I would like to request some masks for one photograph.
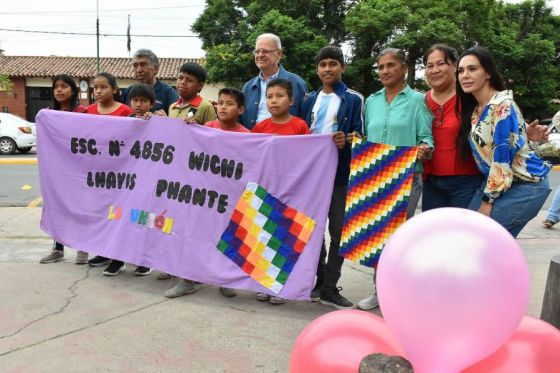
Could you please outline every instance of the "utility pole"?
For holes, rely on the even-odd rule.
[[[97,72],[99,75],[100,69],[100,62],[99,43],[100,30],[99,27],[99,0],[96,0],[96,9],[97,13],[96,24],[96,28],[97,48],[97,56],[96,60],[97,66]]]

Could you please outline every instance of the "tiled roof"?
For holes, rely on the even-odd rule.
[[[71,57],[49,56],[8,56],[0,54],[0,73],[15,77],[53,77],[56,75],[64,73],[76,78],[93,78],[96,74],[96,57]],[[100,58],[100,71],[105,71],[110,73],[119,79],[134,79],[132,66],[130,58],[118,58]],[[176,79],[178,71],[181,65],[186,62],[195,62],[200,63],[204,61],[196,58],[159,58],[160,66],[157,76],[161,79]]]

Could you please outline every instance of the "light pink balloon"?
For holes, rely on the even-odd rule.
[[[526,261],[519,246],[511,235],[495,221],[476,212],[457,208],[442,208],[425,212],[406,222],[392,235],[381,256],[378,268],[377,284],[380,306],[388,326],[392,329],[417,373],[457,372],[475,363],[494,352],[509,339],[519,324],[527,308],[529,296],[529,274]]]

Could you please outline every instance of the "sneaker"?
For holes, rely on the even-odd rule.
[[[361,309],[362,310],[370,310],[379,307],[379,303],[378,300],[377,295],[378,294],[374,293],[370,296],[362,300],[357,303],[357,308]]]
[[[320,304],[328,305],[340,310],[345,309],[350,309],[354,308],[354,304],[348,300],[340,294],[340,290],[343,288],[336,289],[322,289],[320,297]]]
[[[269,301],[271,297],[270,295],[265,293],[257,292],[256,295],[256,299],[260,301]]]
[[[135,269],[134,274],[136,276],[144,276],[149,275],[152,271],[152,269],[147,267],[141,266],[139,266]]]
[[[311,302],[318,302],[320,299],[321,292],[321,288],[316,286],[312,289],[310,296],[310,297]]]
[[[543,222],[543,226],[548,229],[551,229],[556,223],[551,220],[547,219]]]
[[[285,299],[279,297],[273,296],[271,296],[269,300],[270,305],[271,304],[278,305],[283,304],[285,303]]]
[[[173,276],[169,274],[164,272],[160,272],[156,278],[159,280],[168,280],[172,278],[173,278]]]
[[[237,294],[236,290],[231,288],[220,287],[219,289],[222,295],[226,297],[235,297]]]
[[[122,262],[114,260],[109,265],[103,272],[103,275],[110,276],[114,276],[118,275],[121,271],[125,271],[126,267],[125,266]]]
[[[60,250],[58,250],[52,249],[49,255],[48,255],[44,257],[40,260],[40,263],[44,264],[48,263],[52,263],[64,260],[64,252]]]
[[[89,254],[86,252],[81,251],[77,251],[76,260],[75,259],[75,264],[80,264],[80,265],[89,263],[88,262],[88,258]]]
[[[105,265],[111,261],[111,259],[101,256],[95,256],[95,257],[89,260],[88,259],[88,264],[93,267],[97,267]]]
[[[191,294],[199,290],[202,286],[202,284],[193,282],[193,281],[181,279],[178,284],[169,290],[165,291],[164,296],[168,298],[174,298],[182,296],[187,294]]]

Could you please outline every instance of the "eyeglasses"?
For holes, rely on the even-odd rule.
[[[442,127],[443,121],[443,106],[438,106],[438,107],[435,114],[435,123],[436,127]]]
[[[275,48],[277,49],[268,50],[270,49],[262,49],[254,50],[253,53],[255,55],[264,54],[262,55],[267,55],[271,53],[275,52],[279,50],[279,48]]]

